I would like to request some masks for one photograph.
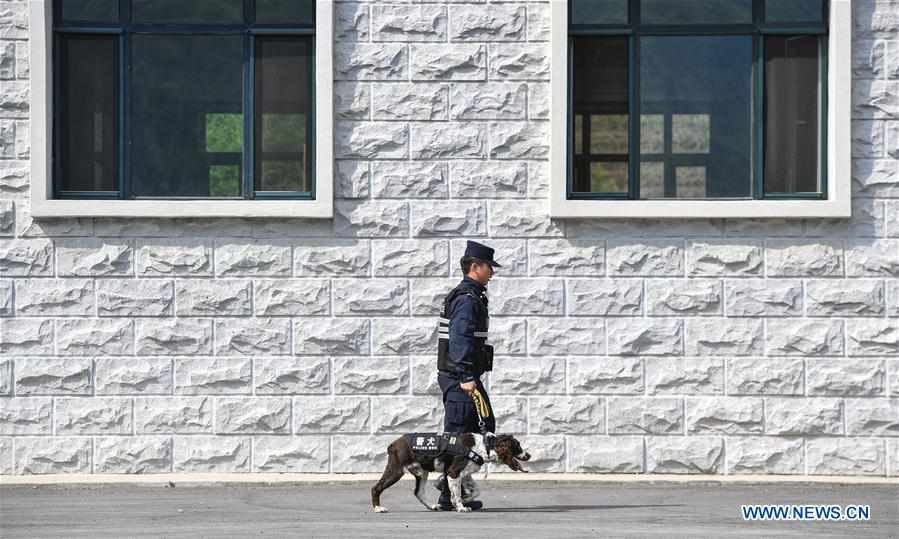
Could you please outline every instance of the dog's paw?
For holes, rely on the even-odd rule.
[[[441,510],[441,506],[438,504],[434,504],[430,505],[429,509],[433,511],[439,511]]]
[[[387,508],[383,506],[373,506],[371,510],[371,512],[378,513],[385,513],[389,512]]]
[[[461,513],[470,512],[472,511],[472,509],[463,505],[456,508],[456,511]]]

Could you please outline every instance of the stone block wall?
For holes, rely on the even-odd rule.
[[[95,219],[33,220],[29,214],[29,80],[27,1],[0,0],[0,474],[218,472],[376,472],[383,468],[386,446],[399,432],[440,429],[443,412],[435,379],[436,319],[443,295],[461,278],[458,262],[467,238],[493,245],[504,266],[488,286],[496,370],[486,379],[502,430],[521,436],[535,457],[529,469],[550,472],[843,475],[899,476],[899,0],[854,0],[853,217],[847,220],[549,220],[548,176],[549,3],[537,1],[335,2],[336,212],[334,219]]]

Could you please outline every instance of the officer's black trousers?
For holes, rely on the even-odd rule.
[[[438,383],[443,393],[444,415],[444,432],[460,432],[481,433],[478,421],[478,416],[475,406],[475,401],[461,388],[460,380],[439,372],[438,377]],[[477,389],[482,402],[482,409],[486,411],[481,413],[487,431],[495,433],[495,417],[486,391],[481,381],[477,379]],[[443,505],[450,505],[450,495],[446,477],[444,476],[442,483],[442,492],[438,502]],[[462,493],[465,497],[466,490],[463,485]]]
[[[443,373],[438,372],[438,382],[443,394],[443,401],[445,413],[444,418],[444,432],[462,432],[481,433],[478,423],[478,416],[475,406],[475,402],[461,387],[459,380]],[[482,402],[481,412],[487,431],[495,433],[495,417],[486,391],[481,381],[477,379],[477,391]]]

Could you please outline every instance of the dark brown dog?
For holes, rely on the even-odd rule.
[[[464,480],[470,480],[470,476],[479,470],[481,465],[464,455],[450,455],[436,456],[415,450],[408,435],[402,435],[387,447],[388,459],[382,478],[371,488],[371,511],[380,513],[389,511],[380,504],[380,494],[399,480],[407,470],[415,476],[414,496],[429,510],[440,510],[439,504],[429,504],[422,496],[430,472],[446,472],[450,489],[452,503],[458,512],[467,512],[472,509],[464,506],[461,494],[461,485]],[[523,450],[519,442],[511,435],[496,435],[494,452],[486,462],[498,462],[506,465],[516,471],[526,472],[518,461],[528,461],[531,457],[529,453]],[[476,446],[473,433],[463,433],[458,435],[459,443],[470,451]]]

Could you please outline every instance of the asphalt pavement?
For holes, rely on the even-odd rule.
[[[656,538],[746,538],[887,538],[899,536],[899,485],[661,483],[481,482],[485,510],[470,513],[428,512],[413,497],[410,481],[402,481],[384,493],[381,504],[391,509],[388,514],[369,513],[369,482],[278,485],[184,485],[0,486],[0,538],[113,538],[290,537],[313,538],[447,537],[504,538],[517,539],[587,537]],[[739,508],[742,504],[869,504],[871,512],[869,521],[811,522],[744,522]],[[428,495],[436,499],[437,491],[428,486]]]

